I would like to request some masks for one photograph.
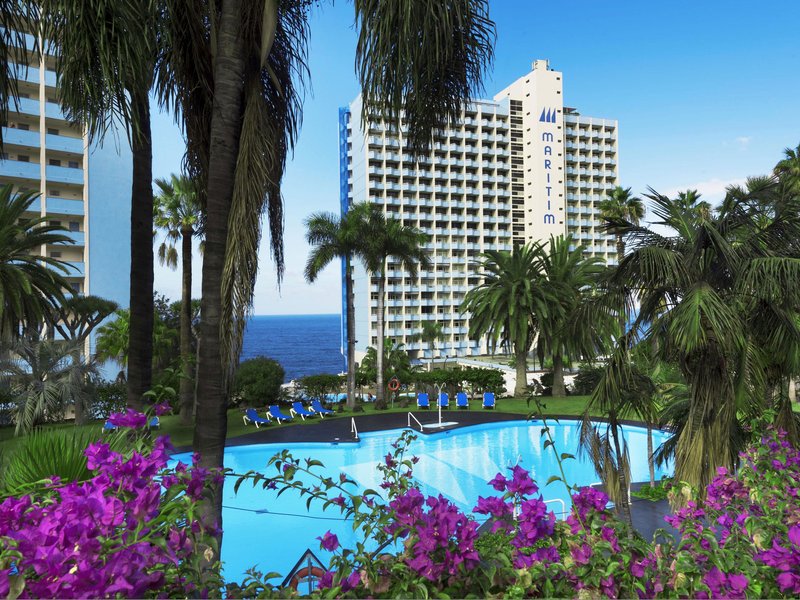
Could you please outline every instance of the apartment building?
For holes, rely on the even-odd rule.
[[[7,123],[3,124],[3,147],[0,159],[0,184],[12,184],[17,191],[36,191],[41,195],[31,206],[31,217],[41,216],[66,228],[72,241],[71,245],[54,245],[42,248],[42,253],[66,261],[71,268],[67,278],[76,293],[97,295],[127,306],[129,299],[131,152],[124,135],[115,138],[111,133],[102,145],[90,143],[83,130],[66,119],[57,101],[57,83],[52,56],[41,60],[33,51],[35,38],[26,34],[27,65],[16,65],[19,99],[17,107],[12,103]]]
[[[551,69],[547,60],[535,60],[531,71],[498,93],[493,100],[473,100],[465,109],[461,119],[436,136],[429,155],[415,161],[405,150],[402,123],[398,132],[377,119],[362,125],[360,98],[339,112],[340,138],[340,198],[342,214],[354,203],[371,202],[382,207],[386,215],[418,228],[430,235],[429,249],[433,268],[412,278],[391,260],[387,266],[385,336],[405,345],[412,356],[424,360],[485,354],[488,350],[486,340],[468,339],[469,316],[458,310],[467,291],[481,282],[477,261],[485,250],[511,250],[514,245],[566,234],[584,246],[584,252],[613,264],[615,253],[613,238],[602,230],[598,205],[617,184],[617,121],[587,117],[563,104],[563,73]],[[356,263],[354,281],[357,358],[377,342],[377,283]],[[414,339],[424,321],[439,321],[447,338],[432,345]],[[342,348],[346,347],[344,322]]]

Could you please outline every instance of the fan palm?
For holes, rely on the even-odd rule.
[[[601,219],[611,222],[628,222],[637,226],[645,213],[644,205],[641,199],[633,195],[630,187],[626,188],[617,185],[608,195],[607,199],[600,201],[599,206]],[[613,228],[609,230],[617,236],[617,265],[621,262],[625,254],[625,240],[622,232]]]
[[[305,269],[305,277],[307,281],[314,282],[325,267],[336,259],[344,259],[347,345],[347,405],[351,410],[355,405],[355,322],[353,288],[352,265],[353,255],[361,239],[358,231],[357,222],[361,218],[357,211],[351,210],[340,218],[330,213],[314,213],[306,221],[306,239],[312,247]]]
[[[362,242],[357,250],[359,257],[377,285],[377,371],[376,408],[385,404],[385,397],[383,364],[384,354],[385,309],[386,263],[388,259],[392,259],[414,280],[417,276],[418,267],[427,270],[431,268],[431,262],[425,246],[429,238],[426,234],[416,228],[403,225],[395,219],[386,218],[381,207],[373,204],[366,204],[361,208],[355,208],[359,212],[364,211],[363,220],[359,225]]]
[[[428,344],[431,354],[431,361],[427,364],[430,371],[436,354],[436,342],[445,341],[447,337],[444,332],[444,328],[440,322],[431,320],[432,321],[423,321],[419,332],[409,337],[410,341],[420,341]]]
[[[610,279],[611,288],[640,296],[640,312],[629,335],[624,335],[596,394],[598,402],[609,403],[628,387],[632,373],[626,353],[639,334],[646,340],[658,339],[662,357],[676,360],[689,386],[688,412],[682,428],[675,433],[675,477],[703,489],[709,483],[718,466],[734,467],[738,457],[737,413],[756,414],[763,409],[763,386],[766,362],[763,358],[777,352],[795,355],[800,344],[796,307],[800,305],[800,292],[794,284],[800,274],[800,263],[793,247],[800,234],[797,199],[782,199],[780,205],[770,205],[774,182],[768,186],[758,180],[752,189],[729,189],[721,206],[713,215],[686,211],[675,201],[649,190],[657,225],[670,232],[664,234],[620,220],[611,222],[635,247],[615,269]],[[646,333],[638,334],[641,325],[650,325]]]
[[[130,303],[131,323],[128,376],[128,401],[131,406],[141,408],[143,395],[152,383],[153,269],[153,243],[152,146],[149,99],[157,58],[157,2],[146,0],[119,2],[115,0],[87,0],[83,2],[64,0],[41,0],[41,34],[54,45],[55,69],[59,79],[58,94],[67,119],[83,124],[91,139],[102,140],[109,131],[115,133],[118,125],[125,126],[132,152]]]
[[[780,177],[785,177],[795,184],[793,185],[800,187],[800,144],[795,148],[786,148],[784,151],[784,158],[775,165],[774,173]]]
[[[551,236],[548,244],[539,247],[543,279],[542,285],[546,287],[549,295],[558,303],[560,310],[550,312],[549,318],[537,318],[541,331],[536,345],[541,363],[546,355],[552,359],[553,369],[553,396],[565,396],[564,373],[564,361],[572,362],[579,359],[592,359],[599,353],[605,353],[610,344],[611,335],[615,329],[614,314],[604,310],[603,305],[592,301],[592,297],[600,280],[606,269],[601,259],[584,255],[584,247],[579,244],[570,250],[573,241],[563,236],[555,238]]]
[[[185,175],[177,176],[173,174],[169,179],[156,179],[155,183],[159,190],[154,199],[154,223],[157,229],[164,231],[166,238],[159,247],[158,256],[161,263],[176,269],[178,261],[177,243],[181,242],[182,291],[180,309],[180,339],[181,373],[179,389],[180,414],[183,425],[191,425],[194,405],[194,385],[192,379],[192,304],[191,300],[192,280],[192,238],[202,233],[200,226],[202,216],[194,182]]]
[[[516,374],[515,397],[525,397],[527,385],[527,356],[541,325],[541,320],[551,318],[560,311],[557,304],[557,299],[543,281],[542,244],[537,242],[521,246],[515,246],[511,252],[491,250],[483,254],[483,259],[478,266],[483,271],[484,281],[478,286],[468,291],[460,308],[462,313],[469,313],[469,336],[474,339],[487,335],[492,351],[498,342],[512,351],[515,358]]]
[[[9,386],[16,403],[15,416],[15,434],[25,433],[43,422],[61,417],[67,404],[71,402],[86,404],[90,396],[88,389],[90,377],[98,375],[93,361],[75,363],[73,359],[75,342],[62,340],[42,340],[34,337],[21,339],[9,345],[10,356],[0,361],[0,375]]]
[[[71,240],[62,227],[48,224],[45,217],[30,217],[30,207],[38,195],[31,192],[14,194],[11,185],[2,185],[0,189],[0,297],[2,304],[0,311],[0,340],[18,337],[23,328],[35,328],[65,299],[64,293],[70,286],[64,277],[70,271],[65,263],[48,256],[41,256],[42,247],[52,244],[69,244]]]
[[[287,153],[293,148],[299,128],[311,1],[297,0],[247,2],[236,0],[208,3],[202,0],[166,0],[161,34],[165,50],[158,88],[161,101],[179,110],[187,137],[187,167],[190,176],[200,182],[206,209],[206,252],[203,265],[201,343],[194,449],[200,453],[203,466],[221,467],[226,433],[226,387],[241,347],[244,319],[252,303],[262,214],[267,211],[273,256],[280,280],[283,269],[283,208],[280,187]],[[493,24],[488,20],[487,0],[420,0],[396,2],[356,0],[355,7],[359,39],[356,55],[366,114],[379,114],[398,127],[401,114],[408,125],[408,137],[416,148],[431,140],[435,130],[458,117],[471,96],[480,89],[483,70],[492,58]],[[221,522],[221,490],[214,490],[210,517]]]

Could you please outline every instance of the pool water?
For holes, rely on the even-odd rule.
[[[570,504],[568,493],[561,482],[544,485],[550,476],[560,474],[552,448],[543,449],[542,422],[531,421],[488,424],[418,436],[409,448],[409,453],[420,458],[413,473],[425,494],[443,494],[464,511],[471,512],[479,497],[497,493],[486,483],[499,472],[507,473],[507,467],[520,463],[539,482],[541,494],[558,517]],[[327,565],[331,555],[320,548],[318,538],[330,529],[344,545],[353,547],[355,539],[351,522],[344,521],[337,507],[322,511],[320,504],[312,504],[308,511],[305,500],[292,490],[278,497],[276,492],[245,484],[235,493],[230,478],[225,487],[223,518],[224,535],[222,556],[226,579],[241,581],[246,570],[254,566],[263,572],[275,571],[285,575],[308,548]],[[273,476],[275,467],[266,468],[269,458],[285,448],[297,459],[313,458],[324,462],[326,473],[336,477],[343,472],[363,488],[379,489],[380,474],[376,467],[390,450],[402,429],[361,434],[359,443],[268,444],[226,448],[224,464],[238,474],[254,470]],[[643,481],[649,478],[646,447],[646,429],[626,426],[625,435],[629,448],[633,481]],[[577,454],[579,422],[549,423],[558,452]],[[580,485],[596,483],[599,479],[587,458],[564,461],[564,469],[569,483]],[[653,433],[655,449],[666,439],[666,434],[657,431]],[[656,479],[671,473],[664,469],[656,469]],[[186,462],[189,456],[176,456]]]

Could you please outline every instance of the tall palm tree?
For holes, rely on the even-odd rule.
[[[152,375],[153,277],[153,243],[152,146],[149,97],[157,61],[157,3],[152,0],[119,1],[113,0],[88,0],[81,2],[66,0],[41,0],[39,4],[42,16],[41,27],[46,51],[55,57],[59,99],[67,118],[83,125],[92,140],[101,140],[110,132],[114,135],[119,126],[125,128],[132,152],[130,304],[131,320],[128,378],[128,401],[131,406],[141,408],[144,394],[151,387]]]
[[[538,318],[541,331],[537,341],[537,349],[541,363],[546,355],[553,360],[553,396],[561,397],[566,395],[564,380],[564,363],[582,359],[590,359],[605,352],[610,345],[611,335],[615,328],[614,313],[603,309],[602,304],[593,302],[592,298],[600,279],[606,270],[601,258],[584,256],[584,246],[578,245],[570,250],[573,240],[562,236],[555,238],[551,236],[548,244],[539,247],[543,279],[542,283],[549,291],[550,296],[556,299],[562,310],[550,313],[549,318]]]
[[[468,291],[460,308],[462,313],[469,313],[469,336],[474,339],[487,335],[491,349],[499,342],[514,354],[516,371],[515,397],[525,397],[527,389],[527,356],[540,328],[542,319],[554,318],[561,310],[552,294],[552,290],[543,284],[542,244],[538,242],[515,247],[511,252],[493,250],[485,252],[479,266],[483,272],[484,282]]]
[[[85,350],[86,342],[94,330],[109,316],[119,308],[116,302],[96,296],[89,296],[73,295],[57,308],[56,316],[53,320],[53,327],[63,338],[71,342],[73,363],[77,365],[81,363],[81,354],[86,354]],[[79,396],[75,398],[75,425],[84,425],[87,420],[87,414],[86,407]]]
[[[0,311],[0,339],[18,338],[22,329],[37,325],[52,313],[55,307],[65,301],[64,292],[70,287],[64,276],[69,274],[68,265],[54,258],[40,255],[42,247],[51,244],[70,244],[71,240],[63,227],[48,224],[47,218],[31,217],[27,214],[38,195],[32,192],[14,193],[11,184],[0,186],[0,297],[2,304]]]
[[[774,169],[775,176],[786,177],[797,185],[800,185],[800,144],[795,148],[786,148],[784,151],[784,158],[778,162]]]
[[[177,242],[181,243],[182,286],[180,318],[180,338],[181,376],[179,386],[180,414],[183,425],[192,425],[194,402],[194,386],[192,374],[193,353],[192,348],[192,240],[194,236],[201,235],[201,209],[197,196],[195,183],[185,175],[176,176],[172,174],[169,180],[157,178],[155,182],[159,191],[154,199],[154,223],[157,229],[164,231],[166,238],[159,247],[158,256],[161,263],[176,269],[178,261]]]
[[[298,0],[253,2],[226,0],[212,5],[202,0],[166,0],[161,38],[164,42],[164,68],[159,73],[159,96],[164,103],[178,108],[187,136],[187,165],[190,176],[200,182],[206,207],[206,253],[203,265],[203,299],[197,409],[194,448],[200,453],[202,466],[221,466],[225,442],[227,382],[238,357],[246,315],[252,302],[263,211],[268,213],[271,245],[280,280],[283,265],[281,181],[287,152],[293,148],[300,122],[310,3]],[[486,0],[406,0],[388,3],[375,0],[356,0],[355,7],[359,38],[356,54],[366,116],[377,113],[399,128],[401,114],[408,126],[408,139],[415,154],[428,145],[436,129],[459,117],[463,107],[481,87],[483,71],[492,59],[494,34]],[[221,520],[221,489],[214,490],[208,517]],[[238,235],[229,236],[229,227]]]
[[[641,199],[633,195],[630,187],[626,188],[617,186],[608,194],[608,198],[599,202],[600,216],[611,225],[617,222],[628,222],[637,226],[645,213],[644,205]],[[617,264],[621,262],[625,254],[625,243],[624,236],[612,227],[610,230],[617,236]]]
[[[420,341],[428,344],[431,351],[431,359],[428,365],[428,370],[431,371],[435,355],[436,343],[447,339],[442,324],[434,320],[430,320],[421,322],[420,331],[408,338],[412,341]]]
[[[322,270],[335,259],[343,259],[345,264],[346,331],[347,339],[347,405],[351,410],[355,405],[355,342],[355,322],[353,288],[352,265],[353,256],[361,239],[358,230],[361,215],[358,211],[352,210],[340,217],[330,213],[316,213],[309,216],[305,223],[307,231],[306,238],[312,249],[305,268],[305,277],[307,281],[314,282]]]
[[[781,210],[764,219],[764,210],[772,210],[768,201],[774,182],[766,186],[761,180],[754,189],[729,189],[721,206],[712,214],[688,213],[674,201],[651,190],[648,195],[658,219],[655,224],[669,232],[662,234],[646,227],[616,223],[634,247],[613,272],[609,282],[612,288],[640,298],[640,311],[629,334],[622,337],[602,383],[597,389],[598,401],[613,402],[628,385],[631,371],[626,355],[638,336],[649,342],[658,337],[661,357],[678,362],[689,387],[688,411],[682,428],[675,433],[675,477],[703,489],[710,481],[719,465],[731,468],[737,463],[742,424],[738,416],[764,413],[763,380],[772,354],[795,354],[800,346],[797,308],[800,304],[800,291],[794,283],[800,275],[800,263],[794,246],[800,233],[799,198],[782,199]],[[639,332],[646,325],[646,333]]]
[[[86,404],[89,396],[88,389],[90,377],[97,374],[92,360],[76,362],[72,360],[75,342],[63,340],[43,340],[36,337],[27,337],[16,341],[10,347],[10,357],[0,361],[0,375],[10,387],[17,406],[15,411],[16,435],[23,433],[44,422],[62,415],[67,404],[72,400],[77,404]]]
[[[402,225],[400,221],[386,217],[381,207],[373,204],[366,204],[364,209],[356,209],[366,211],[363,222],[359,225],[362,242],[358,249],[359,256],[368,272],[377,284],[377,372],[376,407],[384,406],[385,399],[383,363],[384,357],[386,263],[390,258],[399,264],[400,269],[406,271],[412,279],[417,277],[418,267],[428,271],[431,267],[431,261],[426,247],[428,236],[417,228]]]

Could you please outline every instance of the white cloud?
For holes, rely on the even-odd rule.
[[[669,197],[674,197],[680,192],[688,190],[697,190],[702,197],[701,199],[711,203],[712,205],[722,200],[728,187],[734,185],[742,185],[746,182],[745,178],[738,178],[725,180],[717,178],[713,178],[708,180],[675,186],[662,192]]]
[[[745,150],[748,146],[752,139],[752,136],[741,136],[736,138],[736,142],[738,146],[741,150]]]

